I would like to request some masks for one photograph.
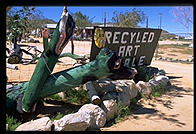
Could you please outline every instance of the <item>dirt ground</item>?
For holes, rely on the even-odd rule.
[[[153,59],[151,66],[157,67],[166,71],[167,75],[170,79],[172,86],[166,94],[161,97],[155,98],[151,100],[140,100],[139,104],[137,109],[133,111],[131,115],[126,118],[125,120],[118,123],[114,125],[101,128],[101,131],[183,131],[185,130],[192,131],[194,127],[193,117],[194,119],[193,106],[194,91],[193,78],[193,64],[172,63],[164,61],[160,61]],[[36,65],[36,64],[25,65],[19,64],[15,64],[18,66],[18,70],[6,69],[6,71],[8,78],[8,82],[13,83],[29,81]],[[91,42],[85,41],[74,41],[75,49],[74,53],[80,55],[89,55],[90,53]],[[62,58],[56,65],[54,69],[53,73],[67,69],[73,66],[76,61],[69,58]],[[43,50],[43,47],[41,43],[23,43],[19,45],[24,49],[26,49],[28,45],[36,46],[39,50]],[[70,43],[64,48],[63,52],[71,52],[71,45]],[[191,55],[185,55],[187,54],[182,55],[175,53],[181,56],[180,58],[185,59]],[[51,106],[47,111],[52,109],[56,107]],[[26,55],[24,55],[25,58],[30,58]],[[168,51],[166,49],[165,53]]]
[[[190,65],[178,63],[174,63],[162,61],[157,61],[153,60],[152,66],[157,67],[160,69],[164,69],[167,73],[166,75],[169,77],[172,85],[168,92],[164,96],[160,97],[150,100],[144,100],[144,99],[139,102],[138,107],[134,112],[123,121],[112,126],[107,127],[100,129],[103,131],[193,131],[194,127],[194,105],[193,73],[193,65]]]

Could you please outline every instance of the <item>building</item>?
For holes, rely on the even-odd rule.
[[[74,33],[74,37],[75,39],[79,39],[80,40],[81,38],[81,41],[84,37],[85,39],[87,38],[91,38],[92,36],[92,32],[94,28],[94,26],[88,26],[84,28],[76,27]],[[52,35],[57,25],[58,24],[46,24],[45,27],[49,29],[49,37],[52,37]],[[113,27],[113,24],[106,23],[106,27]],[[104,24],[99,24],[101,25],[95,25],[99,27],[104,27]],[[86,33],[86,36],[83,35],[83,33]]]
[[[57,25],[58,24],[46,24],[45,27],[49,29],[49,37],[52,37],[52,35]]]

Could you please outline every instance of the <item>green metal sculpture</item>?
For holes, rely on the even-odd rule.
[[[87,82],[87,81],[91,81],[108,77],[114,80],[117,79],[132,79],[135,74],[133,69],[124,66],[122,65],[120,57],[116,56],[116,53],[111,51],[107,48],[103,48],[97,56],[95,60],[83,65],[63,71],[52,74],[51,73],[43,84],[43,87],[39,89],[39,94],[36,96],[30,96],[32,97],[36,97],[36,101],[42,98],[55,94],[59,92],[65,91],[78,86]],[[17,103],[19,103],[22,96],[27,93],[27,90],[29,86],[30,82],[26,82],[26,83],[19,84],[7,90],[6,98],[7,106],[7,110],[15,108]]]
[[[58,23],[53,35],[52,40],[48,43],[47,37],[44,34],[43,44],[44,42],[44,51],[39,59],[33,74],[29,82],[19,84],[11,88],[7,89],[6,94],[6,102],[7,110],[13,110],[18,109],[16,110],[22,113],[25,112],[35,112],[36,103],[39,99],[44,98],[57,93],[71,89],[87,82],[88,81],[92,81],[108,77],[114,80],[117,79],[132,79],[135,74],[135,70],[124,66],[122,59],[113,52],[108,48],[103,48],[97,56],[95,60],[88,63],[80,66],[52,74],[51,74],[55,65],[59,58],[63,56],[68,56],[77,59],[81,59],[82,57],[68,53],[66,54],[61,54],[62,50],[68,42],[72,35],[75,24],[71,16],[70,16],[67,11],[64,7],[64,11],[60,20]]]
[[[65,7],[60,20],[58,23],[54,32],[54,34],[50,42],[48,43],[46,38],[43,39],[44,45],[44,50],[42,54],[40,59],[39,59],[33,74],[30,80],[26,90],[24,94],[24,96],[22,100],[22,107],[23,111],[28,112],[30,112],[32,106],[38,98],[38,97],[45,82],[48,77],[52,72],[55,65],[58,60],[58,58],[61,53],[63,49],[66,45],[72,36],[75,25],[75,24],[71,16],[67,11]]]

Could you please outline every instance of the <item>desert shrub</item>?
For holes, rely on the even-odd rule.
[[[14,131],[18,126],[22,124],[23,123],[19,121],[11,116],[6,115],[6,123],[8,124],[8,128],[7,131]]]
[[[119,122],[124,119],[124,117],[131,114],[131,111],[130,106],[122,105],[120,101],[119,100],[118,105],[119,109],[117,115],[114,119],[114,124]]]
[[[156,87],[152,87],[152,96],[156,97],[160,97],[164,92],[165,94],[166,89],[166,85],[160,84],[160,86]]]
[[[64,115],[62,113],[58,112],[56,116],[55,114],[55,116],[51,118],[51,121],[57,120],[61,119]]]
[[[63,101],[63,99],[57,94],[53,94],[55,95],[52,95],[48,97],[47,98],[59,101]]]
[[[162,51],[158,51],[158,54],[164,54],[164,52]]]
[[[75,89],[70,90],[67,92],[66,93],[67,98],[66,99],[67,102],[80,104],[89,103],[90,102],[90,98],[88,94],[87,90],[86,90],[81,87],[77,90]]]
[[[90,98],[87,91],[81,87],[77,90],[75,89],[71,89],[65,92],[66,96],[66,97],[67,98],[63,99],[57,94],[47,97],[47,99],[51,99],[61,101],[68,103],[76,103],[80,105],[87,103],[91,102],[90,101]]]

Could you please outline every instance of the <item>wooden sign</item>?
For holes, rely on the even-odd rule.
[[[103,47],[108,47],[112,50],[116,52],[118,56],[121,56],[124,61],[124,64],[127,66],[133,67],[135,66],[150,65],[160,36],[162,30],[160,29],[140,28],[130,28],[110,27],[94,27],[93,32],[93,36],[90,57],[90,61],[94,60],[99,52]]]

